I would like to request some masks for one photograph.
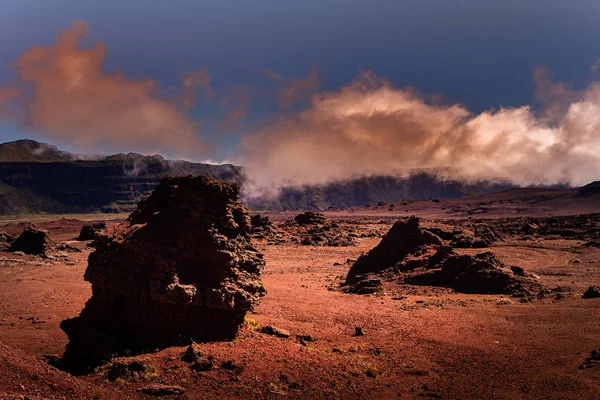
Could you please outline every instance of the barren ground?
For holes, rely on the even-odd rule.
[[[212,371],[194,372],[180,358],[186,347],[174,347],[135,357],[147,366],[144,374],[109,380],[105,368],[84,377],[71,376],[50,366],[44,356],[62,354],[67,338],[58,326],[63,319],[77,315],[91,295],[90,285],[82,279],[91,249],[82,242],[74,242],[83,221],[47,218],[38,224],[49,230],[52,239],[82,248],[82,253],[67,253],[68,259],[50,259],[0,252],[0,377],[0,398],[86,398],[103,399],[148,398],[139,390],[153,383],[183,386],[185,393],[170,398],[314,398],[575,399],[600,399],[600,365],[587,369],[578,369],[592,350],[600,348],[600,299],[581,299],[582,292],[590,285],[600,285],[600,248],[583,246],[582,240],[511,240],[490,248],[503,262],[521,266],[540,277],[546,287],[565,287],[564,298],[549,297],[522,303],[518,299],[502,300],[500,295],[466,295],[438,289],[422,290],[414,294],[389,291],[375,295],[352,295],[336,290],[340,277],[345,276],[349,267],[345,260],[354,259],[377,244],[380,238],[359,238],[359,246],[341,247],[304,246],[295,244],[270,245],[264,240],[256,242],[268,262],[262,278],[268,293],[233,342],[198,344],[201,351],[218,359]],[[385,231],[404,210],[393,213],[386,210],[339,211],[326,214],[332,219],[364,218],[362,224]],[[423,202],[425,208],[406,211],[432,218],[465,218],[461,215],[450,215]],[[255,325],[271,324],[291,332],[292,338],[280,338],[257,332]],[[9,220],[2,230],[18,234],[23,226]],[[294,336],[308,334],[317,339],[302,346]],[[294,213],[274,213],[271,219],[282,222]],[[221,362],[230,360],[239,367],[232,371],[220,367]],[[496,209],[489,217],[514,216],[512,209],[503,214]],[[352,336],[357,326],[363,327],[366,336]],[[476,254],[481,249],[464,249],[459,251]],[[547,210],[535,210],[534,215],[548,215]]]

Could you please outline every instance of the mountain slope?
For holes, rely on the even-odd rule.
[[[161,155],[147,156],[133,153],[104,156],[81,156],[58,150],[55,146],[30,140],[21,140],[0,145],[0,214],[41,213],[129,212],[142,197],[152,191],[162,177],[179,174],[196,174],[235,182],[243,186],[244,182],[243,168],[229,164],[218,165],[166,160]],[[505,189],[509,186],[487,183],[469,184],[453,181],[443,181],[430,174],[419,173],[404,179],[387,176],[366,177],[327,185],[284,189],[277,198],[248,199],[249,208],[260,210],[304,209],[325,210],[331,207],[342,208],[385,202],[393,202],[408,198],[455,198],[470,194],[484,194]]]

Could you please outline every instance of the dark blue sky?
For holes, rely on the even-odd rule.
[[[600,0],[346,0],[164,1],[0,0],[0,84],[15,79],[11,65],[28,46],[51,44],[58,28],[69,27],[73,20],[87,20],[93,36],[108,46],[107,70],[123,70],[126,76],[135,78],[152,77],[166,86],[178,84],[180,67],[189,70],[207,68],[217,92],[242,84],[257,85],[259,95],[250,104],[250,117],[275,111],[260,93],[273,91],[273,83],[266,79],[263,72],[265,66],[283,75],[306,76],[311,66],[318,67],[321,89],[329,90],[351,81],[359,68],[370,70],[400,86],[411,85],[425,93],[442,94],[450,101],[462,102],[475,113],[492,107],[524,105],[532,102],[531,72],[539,64],[547,65],[557,79],[583,87],[592,77],[589,67],[600,57]],[[27,134],[12,126],[0,125],[0,141],[9,140]],[[229,149],[235,147],[235,135],[223,140]]]

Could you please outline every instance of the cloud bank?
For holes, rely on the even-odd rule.
[[[539,116],[528,106],[491,110],[475,115],[459,104],[443,105],[430,100],[411,89],[401,89],[367,71],[363,71],[354,81],[338,90],[316,94],[309,108],[294,115],[282,115],[275,123],[243,138],[238,161],[247,167],[250,184],[247,188],[249,196],[272,193],[283,187],[319,184],[373,175],[405,176],[417,170],[426,169],[448,179],[505,181],[520,185],[565,183],[579,185],[598,178],[600,173],[600,83],[594,82],[584,90],[576,93],[565,85],[553,83],[544,71],[535,71],[534,78],[539,98],[551,105]]]

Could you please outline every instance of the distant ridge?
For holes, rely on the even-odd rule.
[[[243,186],[245,181],[243,167],[227,164],[219,165],[167,160],[159,155],[148,156],[132,153],[97,156],[79,155],[59,150],[56,146],[26,139],[0,144],[0,214],[39,213],[57,213],[130,212],[141,198],[151,192],[158,184],[162,177],[178,174],[195,174],[235,182]],[[488,182],[466,183],[457,181],[441,180],[431,174],[420,172],[406,178],[387,176],[367,177],[325,185],[283,189],[276,198],[253,198],[246,203],[253,210],[268,210],[299,209],[322,210],[360,206],[382,202],[389,203],[411,198],[456,198],[468,195],[486,194],[503,190],[513,186]]]

